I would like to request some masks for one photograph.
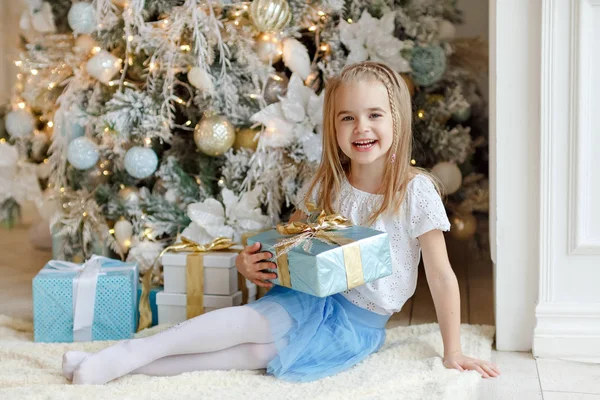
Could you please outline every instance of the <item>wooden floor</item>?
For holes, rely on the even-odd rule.
[[[493,360],[503,372],[499,379],[482,381],[479,398],[486,400],[528,399],[562,400],[600,400],[600,385],[598,381],[600,366],[558,360],[534,359],[530,353],[506,352],[493,351]],[[36,220],[35,213],[26,213],[24,222],[11,231],[0,230],[0,314],[32,320],[31,280],[51,256],[50,252],[35,249],[30,242],[28,230]],[[493,265],[490,260],[487,243],[463,242],[448,239],[448,250],[451,263],[458,279],[461,295],[461,318],[463,323],[494,325]],[[422,269],[415,294],[407,303],[401,312],[393,315],[387,327],[414,325],[436,321],[435,309]],[[399,398],[398,394],[390,394],[390,399]]]
[[[458,241],[446,236],[449,258],[459,284],[461,299],[461,323],[494,325],[493,288],[493,265],[487,251],[483,249],[474,241]],[[424,271],[421,264],[419,271],[419,276],[416,291],[413,297],[407,301],[401,312],[394,314],[388,323],[388,327],[414,325],[437,321],[433,301],[429,290]]]

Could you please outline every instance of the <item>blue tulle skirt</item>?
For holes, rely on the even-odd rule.
[[[265,296],[247,306],[253,308],[268,319],[277,349],[279,354],[267,365],[267,373],[285,381],[305,382],[312,381],[336,374],[355,365],[380,348],[385,340],[385,326],[390,316],[375,313],[352,304],[340,294],[321,298],[275,285]]]

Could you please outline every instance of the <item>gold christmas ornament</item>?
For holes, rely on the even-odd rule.
[[[470,213],[466,213],[464,214],[457,214],[453,216],[450,221],[451,223],[450,235],[454,238],[460,240],[468,240],[472,238],[476,231],[477,227],[477,221],[474,215]]]
[[[235,140],[235,127],[223,116],[212,113],[205,113],[205,115],[195,128],[194,135],[194,140],[198,148],[207,155],[212,156],[219,156],[225,153],[233,144]]]
[[[250,16],[255,27],[260,31],[268,32],[271,31],[280,31],[291,21],[291,12],[289,4],[286,0],[253,0],[250,6]]]
[[[272,34],[266,33],[261,33],[255,40],[255,44],[254,48],[257,55],[261,61],[265,63],[269,63],[273,64],[277,62],[281,59],[283,52],[283,47],[282,43],[277,36]]]
[[[409,74],[403,73],[402,72],[401,76],[405,82],[407,86],[410,93],[411,97],[413,97],[415,93],[415,87],[414,83],[411,78]]]
[[[139,195],[139,190],[137,187],[133,186],[124,186],[119,192],[118,194],[119,198],[129,205],[133,205],[138,203],[140,198]]]
[[[236,151],[241,148],[245,148],[253,150],[256,150],[258,144],[258,140],[259,136],[256,135],[260,132],[259,131],[251,128],[247,128],[239,131],[236,135],[235,141],[233,147]]]

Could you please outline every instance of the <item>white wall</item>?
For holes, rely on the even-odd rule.
[[[18,69],[13,62],[18,59],[18,51],[17,47],[19,40],[19,20],[21,12],[25,8],[23,0],[0,0],[0,105],[9,102]]]
[[[495,281],[496,346],[499,350],[520,351],[531,350],[535,320],[534,315],[538,294],[539,244],[539,162],[540,104],[541,0],[490,0],[490,219]]]
[[[469,37],[480,36],[486,40],[489,40],[489,7],[488,0],[458,0],[457,7],[463,12],[464,24],[457,26],[457,37]]]
[[[598,40],[600,33],[600,0],[557,1],[548,0],[543,3],[542,33],[541,140],[540,169],[541,174],[540,269],[540,292],[536,315],[537,321],[533,346],[534,356],[600,360],[600,223],[600,171],[597,160],[600,138],[598,130],[600,103],[600,58]]]

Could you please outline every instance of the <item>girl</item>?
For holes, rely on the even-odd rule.
[[[189,371],[216,369],[267,369],[267,373],[288,381],[310,381],[332,375],[349,368],[379,349],[385,340],[385,325],[392,313],[398,312],[416,288],[418,263],[422,252],[427,277],[436,309],[444,344],[444,365],[449,368],[477,370],[483,377],[495,377],[500,373],[494,365],[462,355],[459,335],[460,313],[458,284],[448,260],[442,230],[449,230],[449,222],[436,188],[426,173],[410,166],[412,140],[410,95],[402,78],[386,65],[374,62],[365,62],[345,67],[340,76],[328,80],[325,96],[323,145],[323,158],[314,178],[305,188],[296,212],[290,220],[306,219],[308,202],[317,204],[328,212],[338,212],[357,225],[367,226],[390,233],[393,267],[393,275],[323,299],[266,282],[277,275],[263,270],[276,268],[269,252],[260,252],[260,243],[247,247],[238,255],[236,266],[241,273],[255,284],[272,289],[263,297],[251,304],[217,310],[189,320],[153,336],[125,341],[94,354],[67,352],[63,358],[63,373],[75,383],[103,384],[126,374],[173,375]]]

